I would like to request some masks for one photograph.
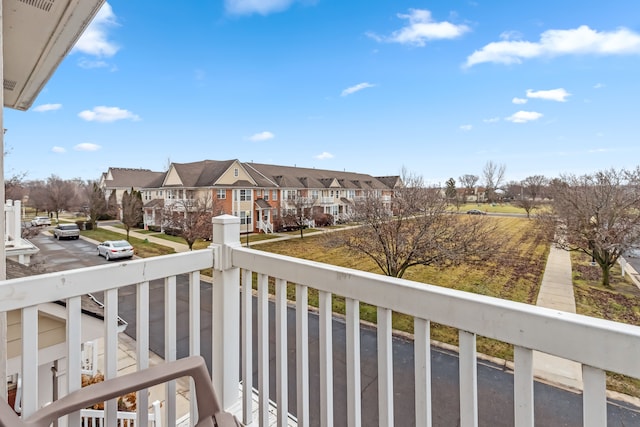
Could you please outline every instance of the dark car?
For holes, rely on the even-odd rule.
[[[486,215],[486,212],[482,211],[478,209],[472,209],[467,211],[467,214],[474,215]]]

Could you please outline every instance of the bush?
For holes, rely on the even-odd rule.
[[[85,230],[85,221],[79,220],[77,221],[75,221],[75,222],[80,230]]]
[[[157,225],[148,225],[147,228],[150,231],[156,232],[160,232],[161,230],[161,226]]]
[[[320,213],[315,215],[314,215],[313,219],[316,227],[321,227],[333,225],[334,221],[333,215],[324,213]]]

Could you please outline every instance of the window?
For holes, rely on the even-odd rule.
[[[252,223],[251,211],[240,211],[239,214],[236,212],[235,216],[239,216],[241,221],[240,220],[241,225],[251,225]]]
[[[226,190],[224,189],[217,189],[217,195],[216,195],[218,199],[226,199]]]
[[[262,190],[256,190],[256,196],[257,198],[261,198],[262,196]]]
[[[269,190],[265,190],[264,192],[264,196],[263,197],[265,201],[268,201],[269,199]]]
[[[238,177],[239,175],[239,170],[238,168],[234,168],[234,177]]]
[[[319,195],[318,192],[318,190],[312,190],[311,192],[311,196],[313,199],[317,199]]]
[[[239,200],[242,201],[251,201],[252,199],[251,190],[242,189],[240,190],[239,191]]]
[[[277,192],[277,190],[273,190],[272,193],[272,200],[275,201],[278,199]]]

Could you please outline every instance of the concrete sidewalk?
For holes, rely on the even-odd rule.
[[[575,313],[576,307],[572,279],[572,272],[570,255],[568,251],[560,249],[552,245],[550,251],[536,305],[556,310]],[[534,375],[546,381],[579,390],[583,389],[582,374],[582,366],[578,363],[539,352],[533,352]],[[548,332],[552,334],[553,330]]]

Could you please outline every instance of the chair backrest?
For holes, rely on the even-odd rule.
[[[215,393],[203,358],[199,356],[193,356],[165,363],[136,372],[114,378],[88,386],[67,395],[36,412],[26,420],[21,420],[5,401],[0,402],[0,427],[47,427],[54,421],[63,416],[87,407],[98,402],[103,402],[133,392],[185,376],[191,376],[194,380],[199,418],[196,427],[234,427],[240,425],[233,415],[223,412]]]

